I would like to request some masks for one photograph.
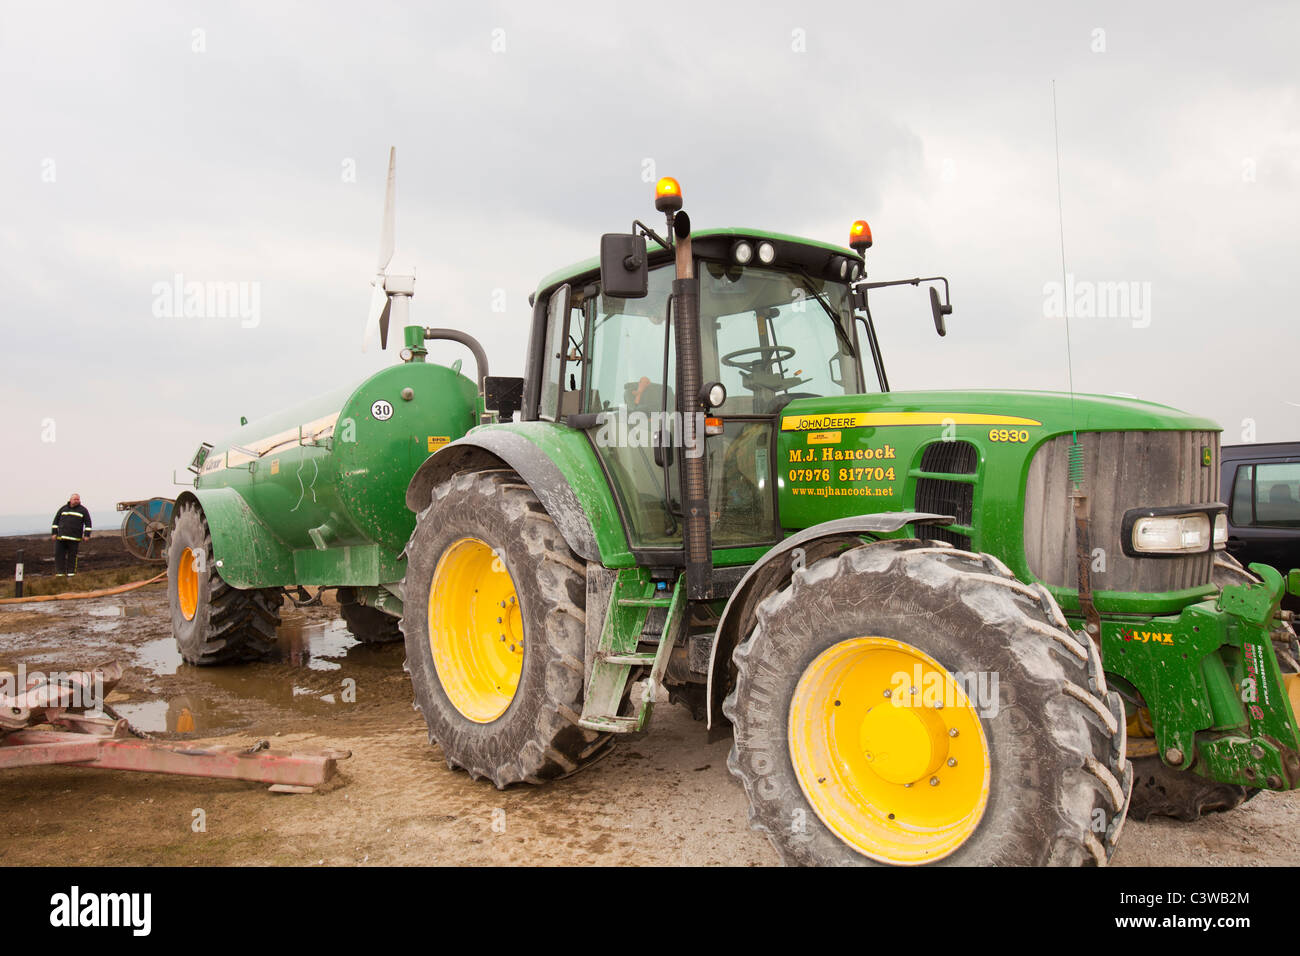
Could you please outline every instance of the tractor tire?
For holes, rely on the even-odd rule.
[[[402,627],[416,708],[425,718],[431,744],[438,744],[449,767],[464,769],[475,779],[488,778],[499,789],[518,782],[540,783],[573,773],[602,756],[612,744],[611,736],[578,726],[584,700],[586,565],[574,554],[532,490],[514,473],[458,473],[435,487],[408,543]]]
[[[1203,814],[1232,810],[1258,793],[1258,789],[1211,781],[1190,770],[1180,772],[1165,765],[1159,756],[1149,755],[1129,758],[1134,770],[1133,794],[1129,813],[1132,818],[1141,821],[1157,817],[1168,817],[1187,822],[1198,820]]]
[[[339,605],[340,615],[353,637],[363,644],[382,644],[400,641],[404,638],[400,629],[400,619],[375,608],[364,605],[353,599],[348,599],[346,591],[356,595],[352,589],[339,589]]]
[[[1129,815],[1140,822],[1155,817],[1168,817],[1190,822],[1208,813],[1230,811],[1259,794],[1261,789],[1209,780],[1189,770],[1180,771],[1168,767],[1157,754],[1130,757],[1134,770],[1134,785]],[[1284,673],[1300,673],[1300,652],[1295,633],[1290,624],[1281,621],[1271,634],[1280,669]],[[1211,581],[1221,589],[1225,586],[1258,583],[1260,579],[1224,551],[1215,555]]]
[[[963,866],[1014,865],[1105,865],[1113,852],[1125,819],[1132,778],[1126,763],[1124,709],[1118,694],[1108,691],[1097,647],[1073,631],[1045,588],[1021,584],[997,558],[955,550],[942,542],[881,541],[827,557],[795,572],[790,585],[762,600],[753,632],[733,651],[737,680],[722,709],[735,728],[728,766],[748,792],[751,827],[766,833],[786,865],[949,864]],[[946,701],[913,696],[923,670],[922,685],[941,677],[944,688],[960,687],[955,675],[985,676],[986,690],[971,697],[954,690]]]
[[[211,535],[201,508],[188,501],[177,509],[168,552],[168,590],[172,631],[183,659],[190,664],[204,666],[266,659],[274,654],[283,596],[280,588],[240,589],[232,587],[221,578],[216,567]]]

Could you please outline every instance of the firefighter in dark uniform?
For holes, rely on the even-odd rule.
[[[79,494],[73,492],[68,502],[57,511],[52,522],[52,538],[55,542],[54,553],[56,576],[74,576],[76,571],[78,550],[80,542],[89,538],[91,533],[91,518],[86,508],[82,506]]]

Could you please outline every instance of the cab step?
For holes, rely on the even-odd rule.
[[[658,597],[638,597],[634,598],[623,598],[618,600],[618,605],[622,607],[635,607],[656,608],[661,607],[665,608],[670,606],[672,602],[671,597],[662,598]]]
[[[581,721],[581,726],[592,730],[616,733],[627,733],[634,732],[639,729],[639,717],[584,717]]]
[[[680,576],[669,590],[650,578],[643,568],[631,568],[619,572],[615,581],[600,640],[596,650],[579,725],[587,729],[610,733],[635,733],[645,728],[653,709],[653,693],[633,703],[638,708],[633,716],[619,713],[633,668],[650,668],[648,680],[652,689],[662,677],[685,616],[684,576]],[[638,650],[639,646],[657,641],[654,651]],[[663,615],[654,613],[656,609],[664,609]]]
[[[633,654],[611,655],[602,659],[602,663],[607,665],[652,666],[657,657],[657,653],[643,652],[638,652]]]

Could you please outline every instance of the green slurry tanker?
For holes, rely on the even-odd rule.
[[[1091,865],[1110,859],[1127,814],[1191,817],[1300,784],[1295,637],[1280,598],[1300,590],[1300,572],[1240,566],[1226,556],[1217,424],[1158,405],[1112,397],[1004,391],[891,391],[867,300],[880,287],[927,284],[938,334],[951,314],[946,279],[865,280],[869,227],[855,222],[848,247],[750,229],[693,230],[674,180],[659,181],[655,205],[667,217],[664,235],[638,221],[630,233],[602,236],[599,257],[552,274],[537,286],[523,378],[490,377],[481,350],[464,334],[404,324],[411,278],[385,274],[392,249],[392,170],[370,328],[385,336],[393,312],[403,330],[402,363],[332,396],[245,427],[195,456],[195,488],[179,497],[169,553],[172,620],[184,658],[198,664],[257,658],[270,648],[282,594],[306,586],[337,588],[343,615],[359,640],[403,639],[416,703],[447,763],[500,786],[556,780],[596,760],[622,736],[647,732],[654,704],[674,701],[734,740],[728,765],[748,794],[751,818],[788,863]],[[477,380],[426,361],[426,338],[452,336],[475,348]]]

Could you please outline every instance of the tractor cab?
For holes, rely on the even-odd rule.
[[[679,399],[679,358],[672,314],[673,285],[683,267],[678,249],[666,242],[646,252],[642,294],[629,294],[623,282],[609,293],[608,264],[594,259],[557,272],[543,282],[536,296],[524,419],[550,420],[586,430],[613,486],[633,550],[682,548],[681,468],[684,459],[705,458],[711,535],[717,565],[753,560],[743,549],[772,545],[782,538],[776,510],[775,444],[779,411],[795,398],[847,396],[881,388],[879,379],[864,375],[863,350],[871,357],[874,335],[859,336],[852,283],[862,275],[862,258],[840,247],[757,230],[719,228],[692,236],[689,266],[699,286],[698,371],[704,394]]]

